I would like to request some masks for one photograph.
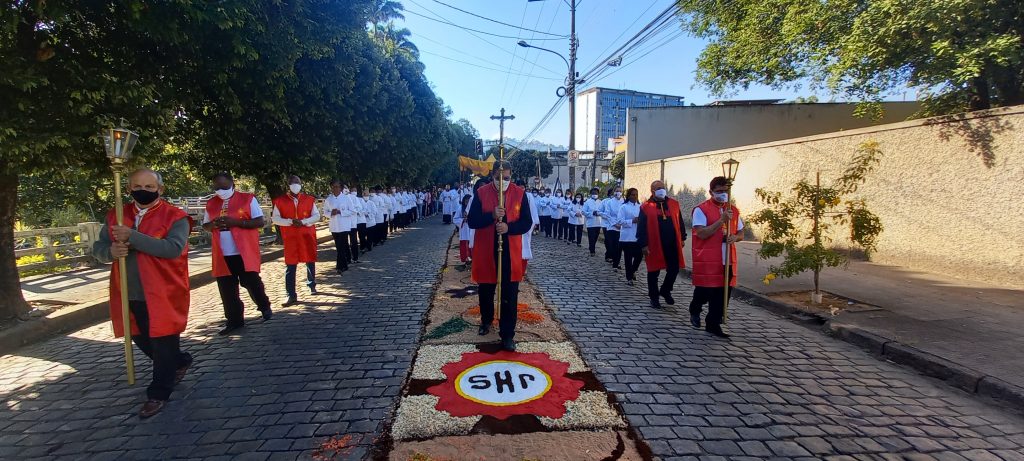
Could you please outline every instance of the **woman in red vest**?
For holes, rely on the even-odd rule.
[[[695,237],[692,247],[693,267],[692,279],[694,287],[694,294],[689,309],[693,328],[701,328],[700,317],[703,305],[707,303],[709,308],[705,323],[705,330],[724,339],[730,337],[721,328],[724,313],[725,253],[728,249],[730,256],[730,286],[735,287],[737,280],[737,253],[734,245],[728,245],[742,240],[743,223],[739,216],[739,210],[729,202],[730,185],[727,178],[720,176],[712,179],[709,189],[712,197],[694,208],[692,224]]]
[[[147,390],[148,399],[139,412],[139,417],[148,418],[163,409],[175,385],[183,379],[193,360],[191,355],[180,350],[180,335],[186,328],[190,300],[187,240],[191,222],[183,211],[159,198],[164,190],[162,177],[154,170],[140,169],[130,175],[129,189],[134,201],[124,206],[122,222],[118,224],[114,210],[109,211],[99,237],[93,248],[93,254],[100,262],[110,262],[125,256],[127,265],[127,287],[132,339],[142,352],[153,361],[153,379]],[[111,271],[110,286],[110,312],[115,336],[123,337],[119,265],[114,264]]]
[[[283,241],[286,270],[286,290],[289,298],[282,305],[286,307],[297,304],[296,279],[297,263],[305,263],[307,284],[312,295],[317,295],[315,279],[315,263],[317,259],[317,243],[315,225],[320,219],[320,213],[316,205],[316,200],[313,196],[301,193],[302,183],[298,176],[292,175],[289,179],[289,193],[274,199],[273,223],[280,227]]]
[[[506,162],[495,161],[491,184],[480,187],[471,203],[468,217],[469,227],[475,230],[472,254],[472,279],[479,284],[479,297],[481,312],[481,323],[478,334],[485,335],[489,333],[494,314],[494,301],[497,284],[497,238],[502,238],[503,251],[501,255],[502,268],[499,331],[503,349],[514,352],[516,348],[514,338],[517,319],[518,290],[525,271],[522,255],[522,235],[532,230],[533,222],[528,199],[524,188],[511,183],[511,166]],[[505,194],[504,208],[499,206],[499,194]]]
[[[232,175],[222,171],[211,178],[215,195],[207,202],[202,226],[211,233],[212,249],[212,273],[216,279],[226,318],[226,326],[218,334],[227,335],[244,326],[244,306],[239,294],[239,286],[245,287],[266,322],[272,317],[272,308],[260,275],[261,257],[259,237],[260,231],[265,225],[265,219],[261,208],[253,194],[235,191]]]
[[[642,205],[637,222],[637,242],[646,258],[648,274],[648,291],[651,308],[661,309],[659,296],[664,298],[667,304],[674,305],[674,299],[671,294],[675,280],[681,268],[685,268],[685,260],[683,254],[683,242],[687,237],[678,202],[668,196],[663,182],[659,180],[653,182],[651,186],[652,197]],[[659,289],[658,281],[661,270],[666,270],[666,276]]]

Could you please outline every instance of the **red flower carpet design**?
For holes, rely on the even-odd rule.
[[[479,352],[464,353],[460,361],[446,364],[442,370],[447,379],[444,383],[428,388],[427,392],[440,398],[435,409],[460,417],[484,415],[502,419],[515,415],[527,414],[556,419],[563,417],[566,411],[565,402],[577,400],[584,383],[566,376],[570,364],[554,360],[544,353],[517,353],[502,351],[494,354]]]

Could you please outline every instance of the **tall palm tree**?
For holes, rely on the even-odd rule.
[[[418,48],[410,39],[411,33],[408,28],[397,28],[393,22],[389,21],[384,24],[376,24],[374,28],[374,37],[376,42],[380,45],[387,55],[392,56],[396,54],[400,54],[413,61],[418,60],[419,54]]]
[[[389,0],[375,0],[371,7],[371,11],[369,17],[370,24],[377,25],[387,23],[397,19],[405,19],[404,15],[400,12],[404,10],[403,6],[399,1]]]

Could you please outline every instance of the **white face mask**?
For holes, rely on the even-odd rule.
[[[557,193],[556,196],[557,197],[562,197],[562,194],[561,193]]]
[[[349,194],[350,192],[351,191],[347,188],[344,188],[342,191],[343,194]]]
[[[655,196],[660,199],[663,199],[667,197],[667,190],[663,188],[655,191]]]
[[[616,197],[614,198],[621,198],[622,196],[622,192],[615,192],[614,196]]]
[[[234,191],[233,186],[232,188],[226,189],[218,189],[215,191],[216,195],[222,199],[222,200],[226,200],[233,196]]]
[[[591,194],[591,199],[595,199],[595,201],[598,197],[598,195],[596,194]]]
[[[298,194],[301,190],[302,186],[301,184],[290,184],[289,187],[290,191],[294,194]]]
[[[510,181],[501,181],[500,184],[502,192],[506,191],[508,188],[510,184]]]
[[[720,203],[725,203],[729,201],[729,194],[724,192],[720,192],[716,193],[713,193],[714,199]]]

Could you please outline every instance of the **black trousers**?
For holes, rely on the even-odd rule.
[[[452,222],[452,216],[449,214],[445,213],[444,215],[443,213],[443,224],[451,224]]]
[[[659,295],[667,294],[671,294],[674,283],[680,271],[679,264],[679,257],[676,251],[663,252],[666,265],[666,276],[659,289],[658,282],[661,271],[647,272],[649,297],[653,300],[658,299]],[[670,250],[676,250],[670,246]]]
[[[240,255],[224,256],[226,264],[232,274],[216,278],[228,326],[232,327],[244,325],[244,306],[240,297],[239,285],[246,288],[252,300],[259,310],[270,309],[271,305],[266,293],[264,284],[258,272],[245,272],[244,263]]]
[[[540,222],[540,227],[545,236],[550,238],[552,234],[551,231],[551,216],[539,216]]]
[[[392,219],[386,219],[382,225],[382,235],[381,240],[382,242],[387,241],[389,232],[392,225],[394,221],[393,222],[394,216],[388,216]]]
[[[559,237],[559,231],[560,219],[553,217],[550,218],[551,224],[552,236],[556,239],[560,238]]]
[[[588,243],[589,253],[592,255],[596,253],[596,247],[597,241],[602,227],[588,227],[587,230]]]
[[[141,333],[132,337],[134,344],[149,358],[153,361],[153,378],[151,383],[147,388],[147,398],[154,400],[168,400],[174,387],[175,373],[177,369],[188,366],[192,363],[193,359],[191,355],[180,350],[180,334],[155,337],[149,337],[150,326],[148,308],[145,301],[129,301],[129,308]]]
[[[694,291],[693,298],[688,309],[692,315],[701,315],[703,304],[708,304],[709,307],[705,322],[706,327],[710,332],[721,328],[724,314],[724,297],[725,295],[723,287],[703,287],[695,286]],[[729,289],[729,295],[731,299],[733,290]]]
[[[636,281],[636,273],[642,260],[642,250],[638,242],[619,242],[619,246],[624,257],[625,261],[626,279]]]
[[[350,255],[350,261],[358,261],[360,252],[360,244],[358,236],[358,228],[352,229],[348,232]]]
[[[362,223],[357,225],[356,233],[358,238],[358,246],[361,250],[365,251],[369,250],[370,246],[372,245],[368,234],[368,228],[366,223]]]
[[[501,312],[499,323],[499,336],[503,339],[514,339],[518,311],[517,306],[518,302],[519,282],[502,282],[502,297],[500,306]],[[481,284],[479,286],[479,298],[481,310],[481,319],[482,325],[490,325],[494,318],[494,301],[497,284]]]
[[[578,246],[582,246],[582,238],[584,226],[581,224],[576,224],[578,225],[573,225],[570,231],[574,236],[570,240],[575,242]]]
[[[347,269],[351,258],[351,250],[349,246],[349,242],[352,232],[332,232],[332,234],[336,248],[336,266],[338,270]]]
[[[559,230],[560,234],[558,238],[566,241],[569,237],[570,226],[568,223],[568,217],[564,217],[559,220]]]
[[[605,228],[605,238],[606,258],[612,260],[613,267],[620,267],[620,263],[622,254],[619,244],[620,231]]]

